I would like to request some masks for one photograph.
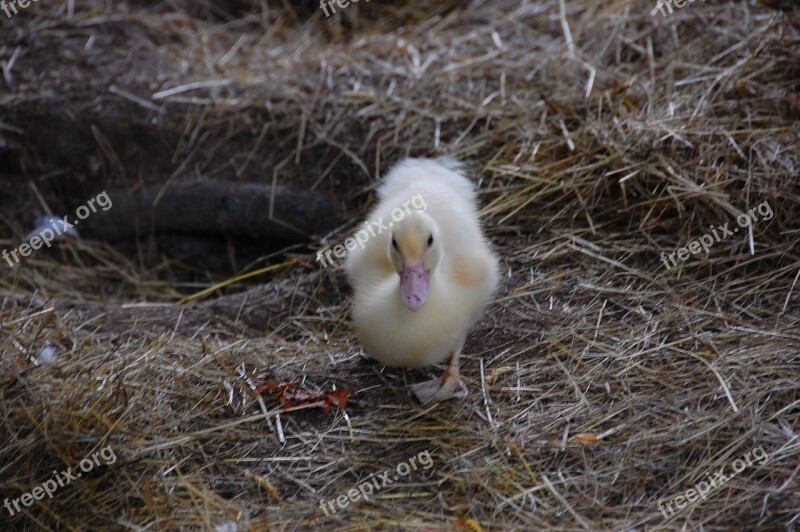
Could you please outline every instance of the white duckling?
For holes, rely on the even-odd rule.
[[[477,213],[475,191],[458,163],[450,158],[430,159],[409,158],[392,167],[378,191],[379,202],[367,219],[372,237],[350,251],[345,264],[345,270],[354,289],[353,322],[366,354],[384,364],[399,367],[421,367],[442,362],[449,357],[449,364],[441,379],[413,385],[412,391],[423,404],[467,396],[467,390],[459,376],[459,357],[468,331],[475,323],[490,300],[498,282],[498,263],[481,230]]]

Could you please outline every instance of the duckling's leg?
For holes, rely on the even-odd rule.
[[[459,368],[459,356],[464,344],[463,338],[457,348],[452,351],[450,361],[448,366],[441,378],[420,383],[412,386],[412,391],[419,401],[424,404],[439,402],[451,399],[462,399],[467,396],[468,391],[466,387],[460,379]]]

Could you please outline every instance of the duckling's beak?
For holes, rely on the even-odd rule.
[[[425,268],[424,261],[420,260],[417,264],[412,265],[404,261],[402,271],[400,275],[400,288],[401,298],[406,307],[413,311],[419,310],[423,305],[427,299],[429,287],[429,273]]]

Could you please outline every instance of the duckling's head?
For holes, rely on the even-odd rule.
[[[416,311],[421,308],[427,299],[431,272],[438,266],[442,253],[441,233],[438,225],[432,217],[423,212],[416,211],[409,214],[399,221],[393,224],[391,241],[388,252],[395,269],[400,276],[400,294],[402,302],[412,311]]]

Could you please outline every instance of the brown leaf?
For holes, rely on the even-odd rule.
[[[592,433],[580,433],[573,436],[573,440],[586,445],[596,443],[600,441],[597,435]]]
[[[287,390],[292,391],[297,387],[292,383],[284,383],[278,384],[276,381],[272,380],[266,383],[259,386],[255,388],[255,392],[262,395],[266,392],[273,393],[281,393]]]
[[[354,390],[350,388],[339,388],[327,393],[311,394],[298,389],[293,383],[278,383],[275,381],[270,381],[257,387],[255,391],[260,394],[268,394],[278,401],[283,410],[296,409],[304,407],[311,408],[320,408],[323,412],[328,413],[331,411],[333,406],[345,409]]]
[[[350,396],[354,393],[354,390],[350,388],[341,388],[331,392],[328,396],[328,401],[333,405],[338,406],[342,408],[346,408],[348,404]]]

